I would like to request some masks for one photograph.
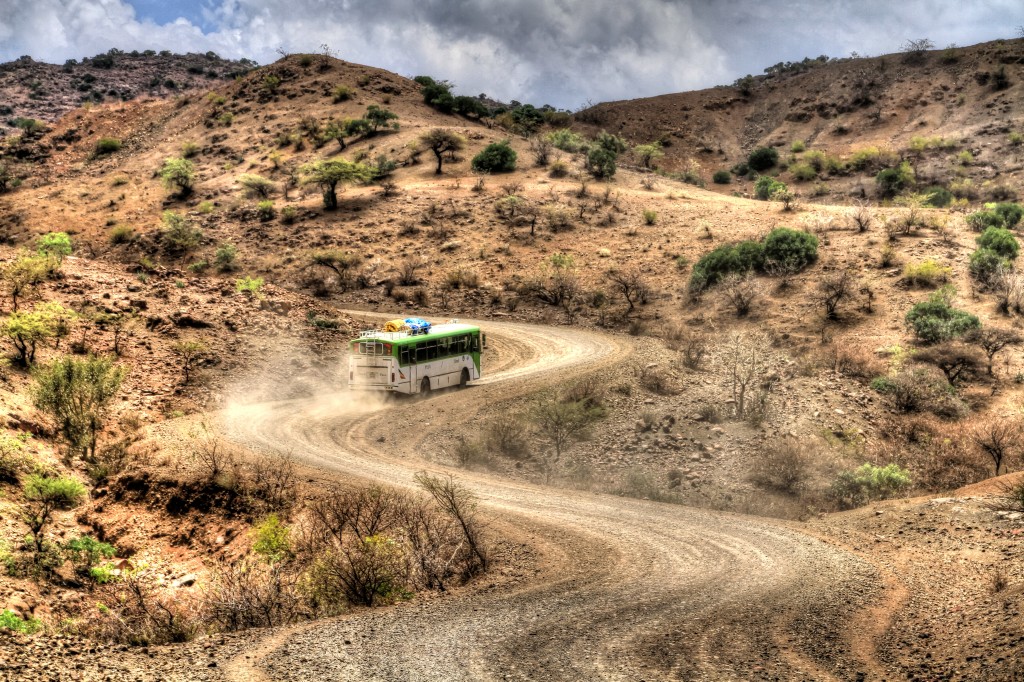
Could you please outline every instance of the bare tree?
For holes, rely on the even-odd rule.
[[[591,424],[601,415],[600,408],[589,407],[581,401],[577,402],[548,399],[537,403],[531,408],[530,416],[538,435],[552,447],[546,463],[546,478],[549,482],[555,464],[559,462],[564,451],[572,442],[587,438]]]
[[[1019,447],[1018,443],[1022,435],[1020,425],[1017,421],[1006,418],[1001,419],[993,419],[974,428],[970,437],[980,450],[991,457],[995,466],[995,475],[998,476],[1004,461],[1018,451]]]
[[[970,332],[965,339],[980,348],[987,358],[987,375],[993,375],[994,356],[1009,345],[1020,343],[1021,337],[1014,331],[996,327],[983,327]]]
[[[433,476],[425,472],[421,472],[415,475],[416,482],[432,497],[441,510],[457,522],[463,533],[464,538],[477,562],[479,570],[485,570],[488,563],[488,556],[476,515],[476,497],[469,489],[455,481],[452,476]]]
[[[534,160],[537,166],[548,166],[553,147],[551,142],[546,137],[537,135],[530,138],[529,142],[531,153],[533,154]]]
[[[738,334],[734,337],[728,361],[732,385],[732,394],[735,405],[737,416],[742,418],[746,415],[748,393],[750,389],[762,383],[767,372],[767,349],[769,345],[767,337],[759,332],[754,334]]]
[[[636,303],[646,303],[650,294],[649,288],[643,276],[636,267],[625,270],[613,269],[607,271],[606,276],[615,289],[622,294],[628,305],[627,315],[633,311]]]
[[[818,299],[824,307],[826,319],[833,320],[838,318],[837,309],[841,302],[853,295],[857,288],[856,278],[851,270],[844,268],[837,272],[831,273],[823,277],[818,286]]]

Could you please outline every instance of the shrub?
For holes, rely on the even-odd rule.
[[[761,267],[764,262],[764,249],[760,243],[751,240],[732,245],[724,245],[704,255],[692,268],[689,289],[693,293],[697,293],[717,283],[730,274],[742,274]]]
[[[509,140],[504,140],[500,142],[490,144],[482,151],[473,158],[471,165],[473,170],[479,172],[510,172],[515,170],[517,155],[510,145]]]
[[[51,232],[40,237],[37,241],[37,252],[42,256],[53,259],[57,262],[58,268],[64,258],[72,253],[72,244],[69,235],[65,232]]]
[[[1004,218],[994,210],[985,210],[972,213],[965,218],[968,225],[972,230],[980,232],[992,227],[1001,228],[1005,226]]]
[[[244,174],[238,177],[239,184],[244,188],[249,195],[265,199],[274,191],[274,185],[272,181],[262,176],[253,174]]]
[[[338,103],[350,99],[352,95],[352,89],[343,85],[337,85],[331,91],[333,102]]]
[[[276,214],[276,210],[274,206],[274,202],[270,200],[264,200],[266,201],[261,201],[257,204],[256,213],[259,220],[265,222],[273,219]]]
[[[95,567],[103,559],[110,559],[116,556],[116,549],[108,543],[98,541],[90,536],[80,536],[64,543],[62,548],[66,557],[72,562],[78,572],[82,574],[88,574],[91,568]]]
[[[992,283],[998,275],[1010,267],[1010,261],[989,249],[979,249],[971,254],[969,262],[969,271],[973,278],[986,286]]]
[[[522,418],[511,415],[500,415],[487,423],[484,429],[484,439],[488,448],[512,459],[523,459],[529,456],[530,452],[528,433]]]
[[[754,191],[756,199],[765,200],[770,200],[772,196],[778,192],[787,190],[787,186],[783,183],[769,176],[760,176],[755,184]]]
[[[915,180],[915,174],[913,169],[909,162],[905,161],[896,166],[884,169],[876,175],[876,183],[882,196],[887,197],[892,197],[913,184]]]
[[[1010,202],[1002,202],[994,205],[993,209],[997,215],[1001,217],[1006,228],[1012,228],[1016,226],[1024,216],[1024,207],[1016,203]]]
[[[911,263],[906,265],[903,272],[903,278],[912,285],[920,285],[933,286],[940,283],[948,282],[952,275],[952,268],[947,266],[943,266],[933,259],[927,259],[919,263]]]
[[[780,227],[771,231],[764,241],[763,246],[763,256],[766,263],[773,263],[792,271],[800,270],[817,260],[818,237],[810,233]]]
[[[235,262],[237,255],[237,250],[235,246],[229,243],[224,243],[219,246],[215,253],[214,261],[219,271],[226,272],[233,270],[235,267]]]
[[[719,170],[714,173],[712,177],[712,181],[716,184],[729,184],[732,178],[732,174],[727,170]]]
[[[191,141],[187,141],[182,143],[181,150],[182,158],[187,159],[193,158],[199,154],[202,148],[196,143]]]
[[[10,630],[24,634],[33,634],[41,629],[42,625],[39,620],[31,617],[23,619],[14,612],[8,609],[4,609],[0,614],[0,629],[5,629]]]
[[[193,163],[185,158],[167,158],[164,163],[159,174],[168,190],[176,190],[180,196],[186,196],[192,191],[196,178],[196,171]]]
[[[571,153],[575,153],[585,149],[588,145],[586,139],[571,130],[566,128],[553,131],[547,134],[546,138],[550,141],[552,145],[561,150]]]
[[[950,205],[954,197],[951,191],[941,186],[931,186],[922,191],[922,194],[927,197],[924,205],[935,208],[944,208]]]
[[[601,147],[594,147],[589,150],[586,160],[586,166],[588,171],[595,177],[605,179],[613,177],[617,169],[617,154]]]
[[[124,225],[118,225],[111,229],[108,237],[110,244],[115,245],[129,243],[134,240],[134,231],[130,226]]]
[[[753,478],[756,483],[767,488],[790,494],[799,494],[806,486],[816,454],[808,443],[792,438],[785,438],[768,445],[764,450],[762,456],[754,466]]]
[[[264,279],[259,277],[253,278],[249,276],[244,277],[236,280],[236,291],[240,293],[244,293],[252,297],[259,297],[264,283]]]
[[[817,177],[818,171],[808,163],[797,163],[789,166],[789,170],[795,178],[800,181],[807,181],[812,180]]]
[[[790,149],[794,154],[804,152],[806,149],[806,143],[802,140],[795,140],[791,145]]]
[[[126,373],[125,367],[116,364],[109,358],[91,356],[83,359],[64,357],[33,371],[34,386],[33,397],[35,406],[48,415],[71,451],[82,456],[87,461],[92,461],[96,457],[99,438],[111,403],[118,393]]]
[[[122,142],[116,138],[109,138],[105,137],[98,140],[94,147],[94,155],[98,157],[114,153],[120,150],[122,146]]]
[[[1019,244],[1011,231],[1007,229],[999,227],[988,227],[976,240],[980,250],[990,250],[1002,257],[1011,260],[1017,257],[1019,250]]]
[[[169,211],[165,211],[162,216],[163,227],[162,238],[169,251],[174,252],[186,252],[196,247],[202,242],[203,232],[197,228],[193,228],[190,221],[186,216]]]
[[[643,210],[643,218],[646,225],[654,225],[657,220],[657,214],[654,210],[648,209]]]
[[[975,315],[952,307],[949,300],[951,292],[947,286],[930,296],[928,300],[914,305],[905,317],[906,322],[911,326],[919,339],[928,343],[936,343],[953,339],[981,326],[980,321]]]
[[[909,488],[911,482],[909,474],[895,463],[880,467],[867,463],[855,470],[841,472],[830,487],[829,495],[841,508],[851,508],[863,505],[872,500],[894,497]]]
[[[749,155],[747,161],[747,165],[752,169],[759,172],[766,170],[774,166],[778,161],[778,152],[774,148],[768,147],[761,147],[752,151]]]

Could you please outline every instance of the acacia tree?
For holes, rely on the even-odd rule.
[[[638,269],[632,268],[626,270],[612,269],[607,272],[606,276],[615,289],[619,291],[628,304],[627,315],[633,311],[637,302],[645,303],[650,295],[649,287]]]
[[[83,359],[64,357],[34,371],[33,376],[36,383],[33,396],[36,407],[49,415],[72,452],[79,452],[88,462],[95,459],[99,434],[102,430],[110,403],[118,393],[126,371],[124,367],[116,364],[109,358],[91,356]]]
[[[303,180],[307,183],[317,184],[322,192],[324,205],[327,209],[332,210],[337,208],[337,188],[339,184],[362,182],[369,182],[373,177],[374,171],[366,165],[342,160],[324,160],[302,166],[301,172],[307,177]]]
[[[565,448],[575,441],[585,439],[592,423],[604,413],[601,408],[587,405],[585,401],[563,401],[555,399],[549,399],[535,404],[530,411],[530,417],[538,435],[552,448],[545,464],[546,479],[550,480],[553,468],[560,460]]]
[[[980,348],[987,358],[987,375],[993,375],[994,356],[1007,346],[1021,341],[1021,337],[1015,331],[994,327],[984,327],[970,332],[966,337],[967,341],[976,345]]]
[[[1018,444],[1021,434],[1021,426],[1017,421],[1010,419],[994,419],[975,428],[971,434],[971,438],[980,450],[991,457],[995,466],[995,475],[999,475],[1004,460],[1018,450]]]
[[[442,174],[443,154],[458,151],[464,148],[466,142],[464,138],[452,130],[443,128],[434,128],[420,136],[420,141],[434,153],[437,159],[437,166],[435,174]]]

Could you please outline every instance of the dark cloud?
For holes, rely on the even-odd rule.
[[[1018,0],[965,3],[960,0],[909,1],[847,0],[756,2],[749,0],[282,0],[196,0],[182,5],[183,14],[203,17],[202,27],[185,19],[159,24],[140,18],[127,0],[39,0],[0,4],[0,60],[27,54],[51,61],[94,54],[114,46],[126,49],[214,50],[227,57],[248,56],[264,63],[276,59],[276,50],[311,51],[326,43],[342,58],[390,69],[406,75],[425,73],[454,81],[462,92],[575,108],[584,102],[637,97],[727,83],[746,73],[759,73],[767,64],[821,55],[877,54],[896,50],[906,39],[928,37],[941,47],[953,41],[963,45],[1011,35],[1024,19]]]

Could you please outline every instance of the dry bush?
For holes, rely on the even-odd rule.
[[[193,458],[202,476],[208,481],[218,483],[231,484],[237,481],[240,464],[240,454],[236,447],[210,432],[206,432],[193,438]]]
[[[290,456],[257,456],[248,461],[245,468],[248,475],[244,488],[253,503],[259,503],[271,512],[289,509],[295,505],[298,492],[295,461]]]
[[[792,495],[798,495],[806,490],[811,473],[811,467],[817,457],[815,450],[809,442],[793,438],[785,438],[766,445],[753,469],[753,480],[760,486]]]
[[[679,352],[684,366],[689,369],[694,370],[700,369],[709,352],[711,343],[708,334],[700,330],[688,329],[680,325],[674,325],[666,328],[664,337],[666,345],[669,349]]]
[[[826,352],[826,358],[832,370],[847,377],[858,379],[869,380],[884,373],[887,364],[874,353],[858,347],[849,347],[832,344]]]
[[[998,487],[999,491],[998,495],[990,502],[989,507],[994,510],[999,510],[1013,512],[1024,512],[1024,479],[1019,479],[1014,483],[1000,483]]]
[[[210,587],[205,596],[207,617],[218,631],[234,631],[257,627],[274,627],[292,622],[305,613],[300,592],[298,588],[300,575],[284,562],[267,562],[244,559],[233,564],[221,564],[213,573]]]
[[[197,593],[190,590],[168,587],[161,576],[150,570],[130,570],[122,574],[118,580],[98,586],[90,602],[88,616],[80,620],[82,633],[95,639],[137,645],[147,645],[188,641],[201,632],[207,624],[207,615]],[[98,610],[94,604],[103,605]]]
[[[674,395],[678,393],[679,389],[675,382],[664,372],[659,370],[658,366],[648,366],[638,372],[638,383],[644,388],[652,393],[663,396]]]
[[[457,465],[463,468],[467,468],[479,465],[486,465],[489,461],[487,450],[483,439],[477,438],[468,438],[460,434],[456,439],[454,450],[454,458]]]
[[[564,390],[561,397],[562,401],[581,403],[587,408],[603,406],[606,395],[606,387],[603,381],[597,375],[592,375],[577,381]]]
[[[879,432],[885,437],[872,448],[873,458],[879,461],[899,462],[910,471],[912,479],[920,488],[935,492],[953,490],[983,480],[989,476],[989,466],[984,458],[973,445],[968,435],[961,426],[947,423],[931,417],[892,418],[880,425]]]
[[[914,361],[935,366],[942,372],[951,388],[955,387],[958,383],[972,378],[982,365],[981,354],[973,347],[956,341],[941,343],[921,349],[914,355]]]
[[[848,298],[852,297],[859,288],[855,274],[850,269],[844,268],[838,271],[823,276],[818,285],[817,301],[824,307],[825,317],[829,319],[838,319],[838,306]]]
[[[731,274],[722,280],[719,287],[726,302],[731,306],[738,317],[742,317],[747,315],[759,294],[758,286],[752,275]]]
[[[1020,444],[1022,433],[1021,423],[1017,419],[1009,418],[993,418],[975,425],[970,434],[970,438],[980,452],[988,456],[993,462],[996,477],[1007,461],[1018,457],[1021,451]]]
[[[855,231],[861,233],[869,231],[873,223],[874,217],[871,209],[866,201],[857,201],[849,216]]]
[[[1024,314],[1024,274],[1009,270],[1002,269],[992,279],[990,286],[996,294],[999,310],[1005,314]]]

